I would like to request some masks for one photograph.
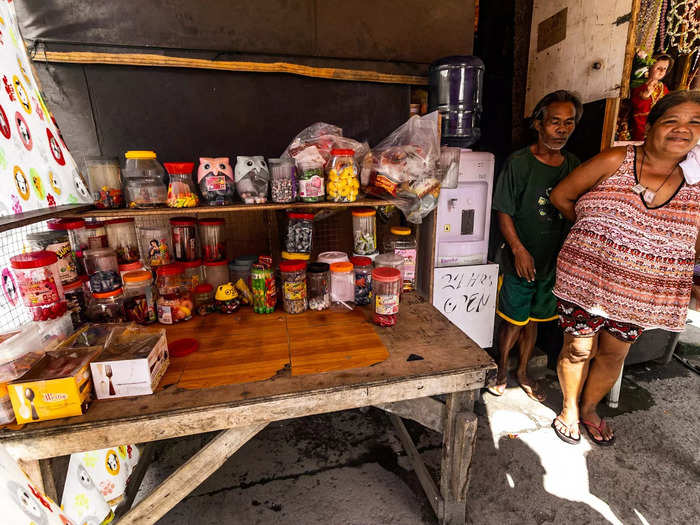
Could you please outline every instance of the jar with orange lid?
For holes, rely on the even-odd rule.
[[[143,325],[152,324],[157,320],[156,293],[151,272],[143,270],[125,273],[122,278],[124,283],[124,306],[126,315],[129,320]]]
[[[355,295],[355,277],[353,264],[349,262],[337,262],[330,264],[330,281],[331,309],[345,312],[353,310],[355,305],[354,301]]]
[[[360,208],[352,211],[354,252],[357,255],[368,255],[373,254],[377,251],[376,230],[376,210],[369,208]]]
[[[391,253],[399,255],[403,258],[403,267],[402,271],[403,279],[403,291],[407,292],[415,290],[417,250],[417,245],[416,238],[409,227],[401,226],[395,226],[390,228],[390,234],[385,238],[383,247],[385,253]]]
[[[93,300],[88,307],[87,312],[87,317],[89,321],[97,323],[113,323],[124,322],[126,318],[124,307],[124,297],[122,288],[117,289],[109,292],[97,293],[93,293]]]

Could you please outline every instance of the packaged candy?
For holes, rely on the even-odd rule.
[[[248,204],[257,203],[266,203],[270,174],[266,162],[262,156],[238,156],[235,168],[235,179],[236,189],[243,202]]]

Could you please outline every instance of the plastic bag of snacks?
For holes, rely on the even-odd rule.
[[[369,152],[369,146],[367,142],[360,142],[343,136],[343,130],[336,126],[322,122],[317,122],[302,130],[292,141],[282,154],[282,158],[293,158],[298,162],[302,160],[310,160],[322,158],[324,166],[329,160],[333,149],[353,149],[355,161],[359,164],[364,156]]]
[[[413,116],[383,140],[364,158],[361,174],[361,184],[365,193],[378,197],[392,199],[410,222],[418,224],[437,204],[440,189],[441,177],[439,169],[440,149],[438,126],[438,113],[434,112],[423,117]]]

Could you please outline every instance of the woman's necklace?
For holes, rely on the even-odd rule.
[[[646,158],[646,154],[644,148],[642,148],[643,155],[640,168],[637,184],[632,187],[632,191],[639,195],[641,194],[644,201],[650,205],[653,201],[656,195],[666,183],[677,167],[677,164],[673,166],[671,170],[665,178],[661,185],[654,191],[645,186],[641,183],[645,158]]]

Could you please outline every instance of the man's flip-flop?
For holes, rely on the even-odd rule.
[[[601,439],[597,439],[592,433],[589,427],[596,429],[602,438],[603,434],[602,430],[606,427],[605,420],[601,418],[601,421],[599,425],[583,420],[580,421],[584,426],[589,437],[594,443],[600,446],[610,446],[615,442],[615,438],[614,434],[609,440]]]
[[[507,386],[507,384],[501,384],[499,385],[495,385],[487,387],[487,390],[492,394],[499,397],[503,395]],[[499,387],[503,387],[503,391],[499,390]]]
[[[572,438],[570,435],[568,436],[560,431],[556,426],[556,421],[558,420],[562,426],[569,430],[569,433],[571,433],[571,425],[567,425],[558,415],[553,421],[551,426],[554,430],[556,435],[563,441],[569,444],[575,445],[579,443],[581,437],[579,432],[578,438]]]

